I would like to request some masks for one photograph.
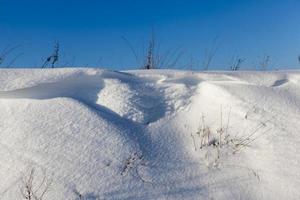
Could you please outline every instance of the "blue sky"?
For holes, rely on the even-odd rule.
[[[23,53],[13,64],[18,67],[38,67],[42,65],[43,61],[52,51],[54,42],[59,40],[60,46],[60,64],[71,63],[76,66],[88,66],[93,67],[100,66],[115,69],[132,69],[137,67],[137,63],[130,49],[122,37],[126,37],[137,52],[141,54],[153,28],[157,40],[161,47],[161,52],[182,48],[184,54],[177,67],[180,67],[191,62],[199,64],[200,70],[205,50],[211,48],[214,44],[214,38],[218,38],[217,42],[218,50],[209,69],[227,69],[233,56],[245,58],[244,68],[252,68],[258,64],[264,55],[269,55],[271,59],[271,68],[293,68],[300,67],[296,57],[300,54],[300,0],[200,0],[196,1],[170,0],[154,0],[150,1],[136,0],[105,0],[68,1],[58,0],[0,0],[0,51],[6,47],[21,44],[19,48],[15,49],[7,58],[6,63],[17,55]]]

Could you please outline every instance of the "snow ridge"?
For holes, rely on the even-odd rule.
[[[1,161],[0,170],[0,199],[21,199],[22,177],[33,168],[36,170],[36,185],[45,177],[53,182],[44,199],[76,199],[81,195],[83,199],[236,199],[299,199],[300,161],[299,150],[300,140],[298,135],[300,114],[300,71],[268,72],[219,72],[199,73],[187,71],[163,70],[135,71],[120,72],[96,69],[72,69],[18,70],[9,69],[0,71],[0,133],[2,137],[0,144]],[[229,137],[245,138],[254,131],[259,136],[257,140],[234,155],[230,149],[221,148],[220,158],[216,159],[217,148],[210,146],[199,148],[199,138],[196,134],[204,121],[213,134],[220,129],[220,117]]]

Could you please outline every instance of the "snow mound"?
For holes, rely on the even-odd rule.
[[[300,171],[299,131],[300,127],[300,71],[260,72],[219,72],[199,73],[187,71],[163,70],[132,71],[122,72],[94,69],[22,69],[18,70],[4,69],[0,71],[0,132],[1,136],[0,149],[0,199],[22,199],[27,178],[33,168],[33,191],[38,195],[48,188],[43,199],[121,199],[256,199],[299,199]]]

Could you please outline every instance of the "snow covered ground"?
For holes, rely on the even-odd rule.
[[[24,199],[22,195],[31,170],[34,169],[32,187],[37,197],[46,191],[42,199],[89,199],[126,200],[175,199],[181,200],[218,199],[300,199],[300,71],[260,72],[213,72],[201,73],[184,71],[161,70],[120,72],[95,69],[1,69],[0,74],[0,199]]]

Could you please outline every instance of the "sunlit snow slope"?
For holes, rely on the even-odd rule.
[[[0,77],[0,199],[25,199],[22,195],[31,170],[34,169],[32,187],[37,196],[46,191],[42,200],[55,199],[103,199],[112,200],[189,199],[193,200],[206,199],[300,199],[300,71],[264,72],[213,72],[201,73],[185,71],[160,70],[119,72],[96,69],[1,69]]]

